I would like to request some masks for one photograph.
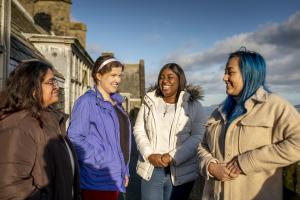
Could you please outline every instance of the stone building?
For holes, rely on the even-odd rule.
[[[93,83],[90,77],[93,61],[85,49],[85,38],[86,26],[78,22],[70,22],[70,9],[71,1],[59,0],[48,1],[36,0],[1,0],[1,17],[4,16],[5,20],[1,20],[0,55],[1,66],[0,67],[0,75],[1,89],[3,87],[5,80],[9,74],[20,61],[31,59],[38,59],[52,64],[55,68],[55,75],[59,82],[61,101],[58,107],[69,114],[74,102],[87,88],[91,87]],[[66,31],[57,31],[60,29]]]
[[[4,82],[8,75],[14,68],[17,64],[23,60],[34,59],[39,59],[48,62],[45,58],[25,37],[23,33],[28,32],[42,34],[46,33],[43,29],[38,26],[34,24],[33,20],[30,16],[18,1],[14,0],[13,1],[7,0],[3,0],[0,2],[1,10],[1,32],[0,43],[1,51],[0,58],[1,62],[0,71],[1,84],[0,88],[3,88]],[[59,77],[61,77],[59,73],[57,73]]]
[[[78,41],[76,37],[68,36],[55,36],[49,35],[29,34],[25,34],[28,40],[44,55],[46,59],[50,61],[60,73],[64,76],[65,80],[62,91],[64,94],[64,112],[70,114],[74,103],[77,98],[81,95],[89,88],[93,85],[93,81],[91,76],[91,72],[93,64],[93,62],[91,58]]]
[[[59,105],[60,109],[69,114],[76,99],[94,84],[91,75],[91,71],[94,62],[85,50],[86,34],[87,29],[85,24],[78,22],[72,22],[70,18],[71,0],[0,0],[1,17],[0,48],[0,89],[2,88],[9,73],[20,61],[36,58],[50,63],[56,68],[55,75],[59,82],[61,101]],[[144,94],[145,83],[144,76],[144,61],[140,60],[138,64],[125,64],[124,78],[120,90],[120,92],[128,98],[124,105],[127,111],[134,117],[138,108],[141,103],[141,99]]]
[[[64,112],[70,114],[75,100],[89,88],[94,84],[91,78],[91,72],[93,64],[93,61],[85,49],[86,44],[86,25],[79,22],[72,22],[70,18],[72,0],[19,0],[27,11],[28,11],[33,18],[36,24],[43,28],[48,34],[25,34],[26,37],[55,67],[64,76],[65,80],[61,92],[64,97]]]
[[[70,18],[71,8],[71,4],[72,4],[71,0],[18,0],[30,14],[34,19],[35,23],[40,26],[49,33],[53,33],[58,36],[72,36],[77,37],[83,47],[85,47],[86,43],[86,33],[87,29],[85,24],[80,22],[72,22]]]
[[[136,117],[138,111],[141,104],[141,99],[142,101],[144,94],[145,96],[145,83],[144,64],[144,60],[140,60],[139,63],[135,64],[125,64],[125,68],[124,69],[122,82],[120,86],[119,90],[122,94],[122,95],[127,97],[128,101],[126,108],[130,116],[130,117],[133,121]]]

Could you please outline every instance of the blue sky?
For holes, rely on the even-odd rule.
[[[300,104],[300,60],[296,59],[300,57],[300,0],[254,0],[248,1],[232,0],[122,0],[72,0],[72,20],[84,22],[87,26],[87,50],[94,60],[103,52],[113,52],[117,58],[126,63],[138,63],[141,58],[145,60],[146,86],[154,82],[161,67],[168,62],[176,62],[184,68],[188,82],[201,85],[206,93],[203,105],[210,105],[220,103],[225,97],[225,86],[222,80],[223,70],[228,54],[241,46],[245,46],[249,49],[260,52],[267,59],[268,71],[268,84],[273,91],[285,97],[294,104]]]

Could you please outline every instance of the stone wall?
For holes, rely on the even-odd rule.
[[[120,92],[126,92],[131,93],[131,98],[140,98],[144,96],[144,91],[145,85],[144,78],[144,61],[142,60],[137,64],[125,64],[125,68],[124,69],[122,82],[120,86]]]
[[[66,34],[72,36],[77,37],[81,44],[85,49],[86,45],[86,34],[87,28],[85,24],[80,22],[71,22],[65,25],[69,27],[68,28]]]
[[[36,24],[43,28],[43,29],[49,33],[53,33],[59,36],[72,36],[77,37],[83,47],[87,46],[86,45],[86,33],[87,29],[86,25],[80,22],[71,22],[70,16],[71,10],[71,4],[72,4],[71,0],[18,0],[22,5],[30,14],[33,18]]]
[[[127,107],[127,111],[131,120],[132,124],[134,124],[138,111],[141,105],[142,99],[145,93],[145,85],[144,64],[144,60],[139,60],[141,61],[137,64],[125,64],[122,81],[119,90],[122,93],[126,93],[130,94],[130,98],[128,100],[129,106]]]
[[[30,15],[33,16],[34,10],[34,0],[18,0],[21,4],[27,11],[27,13],[28,11]]]
[[[139,65],[137,64],[125,64],[124,72],[123,73],[122,82],[119,89],[121,93],[127,91],[125,92],[131,93],[131,96],[134,97],[140,96],[139,85]]]
[[[34,10],[33,17],[36,23],[42,27],[49,32],[52,31],[57,35],[63,35],[67,32],[68,28],[67,24],[70,22],[70,9],[72,4],[61,1],[37,1],[34,6]]]

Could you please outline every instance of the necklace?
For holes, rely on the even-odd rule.
[[[165,117],[165,116],[168,112],[169,111],[169,107],[171,107],[176,104],[171,104],[169,105],[165,102],[164,101],[165,105],[164,112],[163,113],[163,117]]]
[[[168,106],[165,102],[165,107],[163,115],[164,118],[168,110]]]

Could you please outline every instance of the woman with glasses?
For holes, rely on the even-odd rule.
[[[68,130],[68,134],[77,151],[80,168],[81,186],[83,200],[92,200],[96,199],[107,200],[117,200],[119,191],[124,193],[128,184],[129,174],[129,167],[131,131],[130,122],[126,112],[122,108],[123,97],[118,92],[118,88],[121,82],[121,77],[124,67],[120,62],[111,56],[101,56],[96,61],[93,68],[92,74],[95,84],[93,88],[89,90],[76,101],[72,111],[71,121]]]
[[[0,102],[0,190],[0,199],[4,200],[13,199],[25,199],[34,200],[38,199],[59,200],[76,200],[80,198],[79,189],[79,177],[77,161],[72,145],[68,138],[64,129],[64,123],[66,119],[63,114],[53,110],[51,106],[59,101],[59,91],[58,84],[54,76],[54,69],[51,65],[36,60],[20,63],[10,75],[7,82],[6,87],[2,94],[2,102]]]
[[[177,63],[168,63],[162,67],[159,73],[156,86],[145,95],[143,103],[138,114],[134,128],[134,133],[135,139],[140,155],[137,166],[137,174],[141,176],[141,188],[142,200],[187,200],[195,182],[199,175],[196,151],[203,132],[203,126],[205,119],[204,111],[200,101],[203,96],[201,88],[189,86],[186,85],[186,78],[183,70]]]
[[[280,200],[283,199],[282,193],[283,189],[282,174],[282,167],[286,166],[296,161],[300,160],[300,115],[292,105],[282,98],[268,90],[265,85],[266,71],[266,64],[264,58],[258,53],[245,50],[240,50],[230,54],[225,69],[223,80],[226,85],[227,98],[212,114],[208,120],[204,137],[198,151],[200,162],[200,168],[202,175],[206,177],[205,186],[202,199],[231,200],[241,199],[245,200],[262,199]]]

